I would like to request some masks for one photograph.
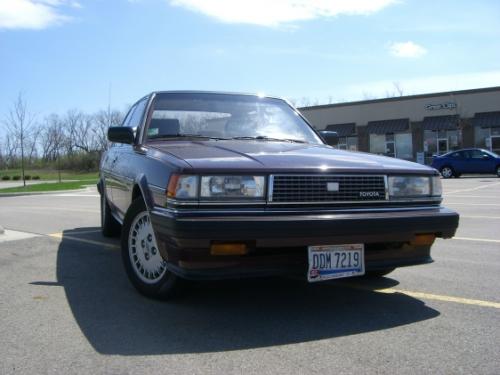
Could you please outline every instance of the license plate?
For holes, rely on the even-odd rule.
[[[334,245],[312,246],[308,246],[308,260],[309,264],[307,277],[309,282],[314,282],[360,275],[365,274],[364,257],[364,244],[344,244],[342,245]]]

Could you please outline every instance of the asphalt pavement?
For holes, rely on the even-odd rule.
[[[82,192],[0,198],[0,223],[6,230],[0,238],[0,374],[135,374],[139,373],[198,374],[350,374],[354,373],[373,374],[500,374],[500,179],[491,176],[444,180],[445,205],[461,213],[460,226],[454,240],[437,240],[433,248],[434,264],[399,269],[380,280],[350,279],[314,284],[283,278],[189,284],[183,297],[171,302],[153,301],[138,295],[125,276],[116,239],[104,239],[99,232],[99,196],[93,188]]]

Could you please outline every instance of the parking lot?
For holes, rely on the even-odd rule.
[[[0,223],[7,232],[0,236],[0,373],[95,373],[180,373],[201,374],[248,373],[271,374],[336,373],[438,373],[455,374],[466,373],[499,374],[500,363],[500,179],[488,176],[443,180],[445,205],[462,214],[456,239],[436,241],[433,250],[434,264],[399,269],[380,280],[353,279],[310,285],[302,280],[276,278],[191,284],[183,297],[171,302],[158,302],[141,297],[129,283],[122,268],[117,240],[104,239],[99,233],[99,198],[94,188],[82,192],[0,198]]]

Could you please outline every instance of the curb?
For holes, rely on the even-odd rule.
[[[95,185],[90,185],[87,187],[82,189],[76,189],[56,190],[52,191],[36,192],[20,192],[4,193],[0,193],[0,198],[3,197],[12,197],[21,196],[42,195],[46,195],[62,193],[73,193],[84,192],[88,190],[88,187],[94,186]]]

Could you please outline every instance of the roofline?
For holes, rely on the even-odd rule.
[[[437,97],[441,96],[452,95],[461,95],[479,93],[496,91],[500,91],[500,86],[495,86],[493,87],[489,87],[483,88],[452,91],[441,92],[424,94],[420,94],[403,96],[386,98],[365,100],[359,101],[348,102],[329,104],[318,105],[298,108],[300,110],[324,109],[329,108],[350,106],[368,104],[377,103],[392,102],[425,98]]]

